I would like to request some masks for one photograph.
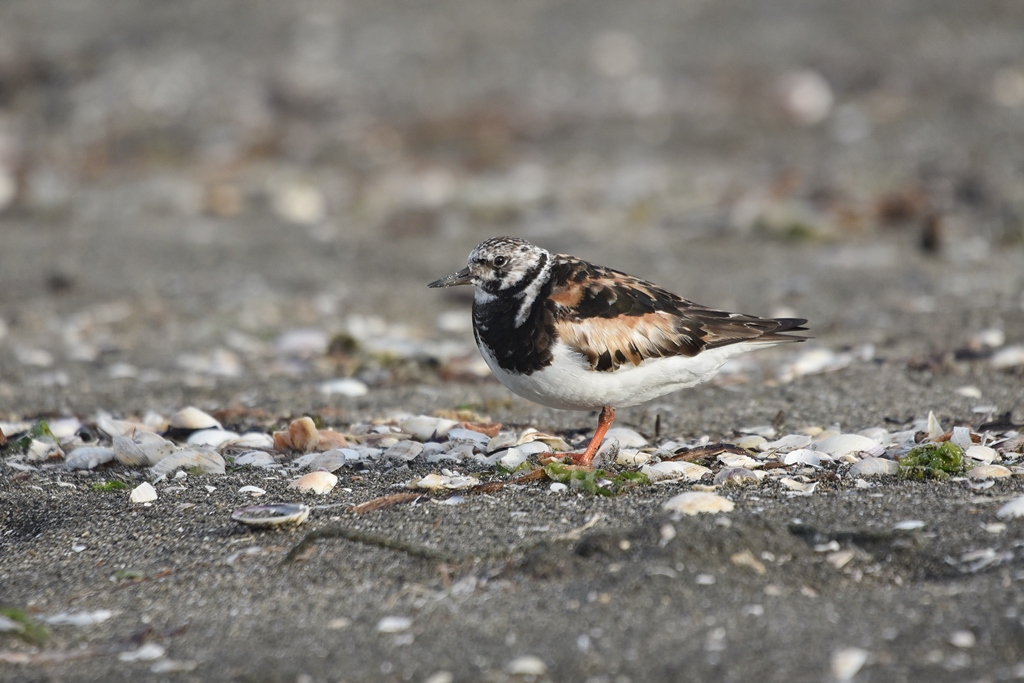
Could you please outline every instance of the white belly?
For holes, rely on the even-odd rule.
[[[554,362],[546,368],[528,375],[515,374],[502,370],[484,347],[480,349],[487,364],[502,384],[515,393],[534,402],[554,408],[573,410],[595,410],[604,406],[625,407],[636,405],[678,390],[699,384],[712,378],[729,359],[754,348],[769,346],[765,343],[739,343],[703,352],[694,357],[681,356],[649,359],[637,366],[625,365],[614,371],[599,372],[592,370],[580,355],[558,340],[553,349]]]

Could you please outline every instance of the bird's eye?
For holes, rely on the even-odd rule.
[[[505,256],[496,256],[493,260],[493,265],[496,267],[502,267],[508,263],[508,258]]]

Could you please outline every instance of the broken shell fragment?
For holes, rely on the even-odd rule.
[[[663,511],[693,516],[702,513],[709,513],[728,512],[734,509],[735,504],[723,497],[709,492],[697,491],[691,491],[674,496],[663,504]]]
[[[879,458],[865,458],[855,463],[849,470],[850,477],[861,477],[895,475],[898,473],[899,467],[896,461]]]
[[[130,492],[129,501],[132,503],[144,503],[156,500],[158,497],[156,490],[150,483],[144,482]]]
[[[193,431],[205,429],[221,428],[222,424],[210,415],[194,407],[190,406],[179,411],[171,416],[168,421],[169,426],[173,429],[186,430]]]
[[[389,447],[384,453],[384,458],[391,460],[402,462],[408,462],[413,460],[419,456],[423,451],[424,447],[422,443],[410,440],[403,440]]]
[[[434,491],[443,490],[453,490],[469,488],[479,484],[479,480],[475,478],[466,476],[450,476],[433,473],[424,477],[409,484],[409,488],[416,488]]]
[[[290,444],[292,449],[302,452],[311,452],[315,449],[319,441],[319,432],[313,420],[308,417],[302,417],[291,422],[288,427],[288,432]]]
[[[225,474],[226,468],[224,458],[216,453],[198,449],[185,449],[166,456],[150,468],[150,474],[158,481],[178,468],[198,469],[207,474]]]
[[[986,479],[1012,476],[1013,472],[1008,468],[1000,465],[990,464],[983,464],[972,468],[968,471],[966,476],[973,479]]]
[[[826,453],[836,458],[870,449],[877,445],[873,439],[857,434],[839,434],[827,438],[813,445],[813,449],[822,452]]]
[[[683,461],[666,461],[648,465],[643,465],[640,470],[642,474],[646,475],[651,483],[680,479],[684,479],[688,481],[696,481],[711,473],[710,469],[695,463]]]
[[[225,430],[218,428],[211,428],[195,431],[189,436],[186,443],[191,446],[204,446],[212,448],[217,448],[233,440],[237,440],[239,436],[236,432]]]
[[[715,476],[713,482],[716,485],[743,486],[759,483],[760,480],[753,470],[743,467],[726,467],[719,471]]]
[[[115,459],[115,455],[113,450],[109,448],[97,447],[82,447],[74,450],[65,458],[65,466],[69,469],[93,469],[102,464],[109,463]]]
[[[399,428],[404,432],[409,434],[416,439],[423,442],[436,438],[443,438],[447,436],[449,431],[459,423],[453,420],[421,415],[407,418],[398,422]]]
[[[986,464],[991,464],[999,459],[998,451],[990,447],[978,445],[969,445],[964,452],[964,456],[969,459]]]
[[[231,515],[232,520],[254,527],[266,527],[287,524],[300,524],[308,518],[311,508],[304,504],[279,503],[253,506],[236,510]]]
[[[291,482],[288,487],[320,494],[325,494],[331,491],[336,485],[338,481],[338,477],[330,472],[322,471],[317,471],[306,474]]]
[[[154,465],[177,448],[174,443],[152,432],[144,431],[137,431],[122,435],[116,435],[112,436],[113,448],[116,459],[122,464],[130,466],[149,466]]]

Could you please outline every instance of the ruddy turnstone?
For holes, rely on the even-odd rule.
[[[632,406],[711,379],[728,359],[753,349],[782,342],[800,342],[805,338],[786,334],[804,329],[805,319],[789,318],[768,319],[717,310],[694,303],[644,280],[564,254],[554,254],[517,237],[497,237],[482,242],[469,255],[467,268],[428,284],[432,288],[471,284],[475,287],[472,315],[476,342],[485,361],[502,384],[520,396],[549,407],[573,410],[601,410],[597,429],[586,450],[571,457],[579,464],[589,466],[615,416],[615,408]]]

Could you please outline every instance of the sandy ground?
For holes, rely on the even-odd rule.
[[[738,377],[620,412],[619,422],[657,440],[729,439],[745,427],[776,423],[783,434],[809,426],[902,429],[933,412],[947,429],[1002,415],[1024,423],[1023,367],[994,368],[978,334],[998,329],[1004,347],[1024,343],[1024,188],[1021,132],[1024,119],[1024,12],[1007,3],[642,3],[465,3],[192,3],[155,8],[146,3],[9,3],[0,8],[0,171],[0,301],[0,417],[8,421],[69,416],[168,414],[183,406],[236,411],[230,427],[269,429],[309,413],[342,430],[359,421],[466,406],[508,426],[583,436],[595,417],[540,408],[512,396],[492,380],[448,374],[430,345],[442,339],[471,350],[471,331],[438,329],[439,313],[468,310],[467,293],[427,290],[424,283],[460,268],[471,246],[493,234],[514,234],[646,277],[702,303],[765,315],[787,311],[810,319],[813,349],[852,357],[844,369],[776,382],[794,348],[767,350]],[[285,477],[244,469],[219,477],[195,477],[147,507],[128,505],[126,492],[94,493],[92,483],[114,477],[141,484],[146,472],[117,466],[92,472],[0,470],[0,605],[36,616],[110,609],[112,617],[91,627],[55,626],[43,645],[0,633],[0,679],[15,681],[526,681],[509,663],[528,655],[544,662],[534,681],[608,681],[997,681],[1024,678],[1024,526],[994,513],[1024,489],[1020,476],[978,490],[965,481],[823,480],[812,496],[790,496],[775,483],[731,490],[732,513],[674,519],[660,507],[689,484],[642,486],[613,498],[554,493],[538,481],[444,505],[429,500],[355,516],[347,507],[397,490],[432,467],[416,462],[408,469],[348,470],[305,525],[289,531],[255,532],[230,521],[230,511],[251,502],[238,488],[258,484],[270,499],[297,500]],[[285,354],[277,343],[291,329],[350,334],[370,315],[412,352],[389,360]],[[299,563],[281,562],[305,533],[335,525],[387,537],[392,547],[325,538]],[[323,395],[319,383],[351,371],[370,387],[362,398]],[[157,661],[122,661],[145,642],[166,649]],[[387,616],[411,619],[401,631],[380,630]],[[847,565],[828,560],[836,549],[854,551]],[[420,557],[403,543],[438,550],[440,557]]]

